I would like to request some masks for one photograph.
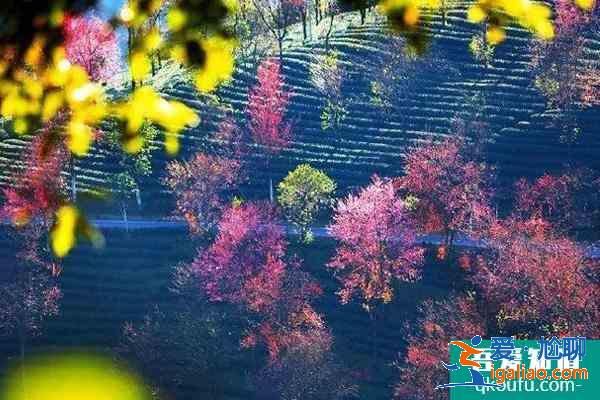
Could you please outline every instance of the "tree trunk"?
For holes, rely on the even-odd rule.
[[[303,37],[306,42],[307,38],[307,15],[306,10],[303,10],[301,13],[302,22],[303,32]]]
[[[441,6],[441,10],[442,22],[443,26],[446,26],[447,24],[447,17],[448,9],[445,3],[447,2],[443,1],[442,0]]]
[[[71,197],[73,202],[76,202],[77,198],[77,192],[76,179],[74,167],[74,161],[72,157],[70,162],[71,178]]]
[[[122,202],[121,202],[123,221],[124,219],[126,232],[129,232],[128,218],[127,213],[127,209],[126,204],[124,199]]]
[[[315,0],[314,6],[315,16],[315,25],[317,25],[319,24],[321,20],[320,15],[321,8],[320,7],[320,0]]]
[[[330,22],[328,30],[325,37],[325,50],[326,54],[328,54],[330,49],[329,46],[329,42],[333,27],[333,24],[335,15],[333,14],[331,14],[330,18]]]
[[[274,201],[273,185],[273,181],[272,177],[269,177],[269,197],[270,203],[273,203]]]
[[[142,208],[142,204],[141,193],[139,188],[135,189],[136,202],[138,206],[138,209],[141,210]]]
[[[280,66],[282,69],[283,65],[283,38],[278,38],[278,51]]]
[[[128,31],[128,54],[130,58],[132,54],[133,40],[133,30],[130,26],[127,31]],[[136,86],[136,83],[132,76],[131,81],[131,85],[132,91],[135,90]]]
[[[371,322],[371,329],[372,333],[371,335],[372,341],[371,339],[372,364],[375,369],[377,366],[377,326],[376,307],[371,311],[369,311],[369,315]]]

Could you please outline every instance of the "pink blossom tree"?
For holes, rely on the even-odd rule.
[[[186,161],[173,161],[167,165],[167,176],[163,182],[172,190],[176,200],[176,215],[186,220],[192,233],[197,234],[213,228],[227,204],[227,196],[238,185],[240,172],[240,165],[238,161],[218,156],[198,153]]]
[[[576,176],[567,174],[556,176],[546,174],[540,177],[531,183],[524,179],[519,180],[516,184],[516,201],[514,213],[521,219],[543,219],[552,223],[555,228],[565,232],[574,226],[576,212],[574,195],[577,188],[580,184]]]
[[[496,221],[492,224],[487,234],[489,251],[477,258],[472,277],[473,284],[477,287],[489,310],[495,310],[498,327],[501,333],[526,337],[542,334],[596,336],[600,334],[597,322],[600,317],[597,301],[600,291],[600,287],[591,281],[590,277],[596,275],[598,267],[586,259],[583,249],[572,240],[556,232],[551,223],[535,217],[523,220],[514,218]]]
[[[585,62],[572,62],[584,58],[586,50],[585,36],[598,34],[598,5],[594,5],[592,11],[583,11],[570,0],[556,0],[555,4],[556,20],[555,18],[556,36],[553,41],[536,40],[532,42],[532,52],[531,67],[535,75],[534,85],[546,98],[549,106],[561,112],[563,129],[573,130],[579,123],[568,114],[577,109],[579,105],[586,107],[597,105],[600,91],[600,72],[596,66]]]
[[[407,337],[407,346],[404,358],[399,365],[399,382],[395,385],[394,398],[400,400],[448,400],[448,392],[434,389],[437,384],[448,382],[448,371],[442,366],[441,361],[447,362],[448,344],[451,340],[463,340],[478,334],[483,336],[487,333],[484,319],[481,316],[473,299],[465,295],[452,295],[452,302],[439,302],[427,301],[420,307],[421,317],[409,330]]]
[[[340,242],[333,257],[327,266],[335,271],[343,286],[339,293],[342,303],[347,303],[356,293],[362,298],[364,307],[369,311],[375,302],[389,303],[393,295],[392,280],[411,281],[419,280],[424,250],[416,245],[416,238],[412,223],[403,201],[396,196],[392,183],[383,181],[375,176],[371,185],[363,189],[356,195],[350,195],[338,203],[334,211],[333,223],[329,227],[330,234]]]
[[[49,222],[63,200],[65,185],[61,172],[68,157],[64,148],[60,146],[50,146],[49,142],[53,139],[53,127],[50,123],[45,129],[43,133],[35,137],[23,155],[24,169],[13,176],[13,185],[2,190],[5,200],[0,213],[11,220],[16,225],[23,225],[34,219],[38,219],[44,222]]]
[[[324,329],[324,323],[321,317],[311,306],[311,301],[322,293],[320,286],[295,262],[289,263],[286,259],[287,242],[281,227],[275,224],[273,217],[273,210],[268,206],[249,203],[232,207],[224,212],[218,226],[218,234],[213,244],[200,252],[190,267],[199,280],[201,288],[210,301],[227,303],[236,305],[248,315],[252,323],[242,342],[243,347],[253,347],[260,344],[266,348],[271,362],[277,359],[279,354],[288,347],[292,338],[309,337],[315,329]]]
[[[71,63],[79,65],[85,69],[92,81],[106,81],[113,77],[119,71],[120,61],[120,52],[117,41],[116,34],[108,23],[95,16],[67,16],[64,26],[66,56]]]
[[[215,301],[224,301],[242,305],[252,311],[257,312],[263,311],[272,305],[280,296],[286,267],[285,256],[287,245],[282,228],[273,223],[271,215],[272,210],[265,206],[248,203],[238,206],[234,206],[225,211],[218,225],[218,234],[213,244],[206,249],[200,252],[192,264],[192,268],[196,271],[210,300]]]
[[[108,23],[93,15],[67,15],[63,25],[64,43],[67,58],[71,63],[79,65],[85,70],[92,81],[99,82],[104,82],[114,77],[120,68],[120,51],[115,32]],[[76,158],[70,157],[66,162],[71,179],[71,197],[75,201],[77,192],[75,172]],[[56,123],[61,124],[58,120]]]
[[[254,142],[262,147],[266,154],[266,162],[270,165],[271,158],[289,145],[290,141],[291,125],[285,121],[285,114],[292,93],[285,90],[280,64],[277,60],[267,59],[260,64],[257,71],[257,84],[250,90],[247,110],[249,121],[249,128]],[[269,191],[270,201],[273,202],[273,178],[269,176]]]
[[[17,338],[19,345],[19,350],[21,361],[25,356],[27,343],[30,338],[38,336],[42,333],[43,324],[46,319],[56,316],[59,312],[59,301],[62,296],[57,279],[61,271],[60,265],[52,260],[43,240],[44,235],[48,229],[47,221],[39,218],[25,226],[12,230],[11,238],[18,248],[14,254],[14,258],[0,268],[0,336],[12,336]]]
[[[456,234],[460,232],[469,233],[478,226],[486,223],[491,214],[489,202],[491,192],[487,177],[487,172],[484,165],[468,160],[464,153],[464,143],[459,139],[449,139],[439,143],[430,143],[409,152],[406,157],[403,176],[395,181],[396,186],[403,195],[414,200],[415,212],[419,230],[426,232],[443,232],[445,246],[451,248]]]

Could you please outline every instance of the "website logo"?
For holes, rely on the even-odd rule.
[[[512,337],[493,337],[486,340],[477,335],[468,340],[455,340],[449,343],[449,363],[440,360],[443,367],[450,372],[448,382],[432,382],[436,389],[449,391],[451,400],[482,400],[506,399],[515,400],[526,399],[530,400],[575,399],[579,400],[596,399],[600,389],[600,380],[596,377],[600,372],[600,340],[589,340],[584,337],[542,337],[537,340],[517,340]]]
[[[442,361],[442,365],[449,371],[457,371],[461,366],[467,368],[471,376],[471,382],[453,383],[444,384],[436,386],[436,389],[441,389],[453,387],[477,387],[475,386],[484,387],[488,386],[493,387],[500,387],[500,384],[488,383],[485,382],[482,374],[473,368],[480,368],[482,367],[480,363],[469,359],[470,357],[484,353],[472,346],[478,346],[482,341],[481,336],[477,335],[470,340],[470,346],[462,341],[451,341],[450,346],[456,346],[462,349],[458,364],[446,364]]]

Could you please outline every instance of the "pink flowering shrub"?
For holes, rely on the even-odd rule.
[[[466,158],[463,149],[463,143],[458,139],[449,139],[439,143],[432,143],[412,150],[406,157],[404,170],[405,174],[397,179],[395,183],[402,194],[416,199],[415,212],[419,230],[426,232],[442,232],[446,237],[447,244],[451,245],[454,235],[459,232],[469,233],[477,226],[484,225],[491,215],[491,211],[489,203],[491,194],[488,183],[488,179],[485,167]]]
[[[329,227],[331,235],[340,242],[334,256],[328,264],[329,268],[333,269],[342,283],[339,293],[342,303],[347,303],[353,295],[358,294],[367,308],[374,301],[390,302],[393,295],[393,280],[414,281],[420,278],[420,267],[423,262],[423,249],[416,246],[413,224],[402,200],[396,196],[392,183],[383,181],[375,176],[371,185],[363,189],[356,195],[349,195],[346,199],[340,200],[334,211],[333,223]]]
[[[72,63],[83,67],[92,81],[107,81],[119,72],[120,60],[120,52],[115,33],[109,24],[97,17],[93,16],[67,16],[64,24],[65,46],[67,59]]]

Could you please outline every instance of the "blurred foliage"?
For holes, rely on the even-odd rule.
[[[22,365],[13,367],[6,376],[3,387],[0,391],[1,397],[6,400],[29,400],[33,399],[56,400],[108,399],[117,400],[150,400],[150,393],[142,382],[122,366],[117,364],[108,357],[94,354],[72,352],[60,354],[50,354],[31,358]]]
[[[75,245],[79,237],[84,238],[91,242],[95,247],[101,247],[104,243],[104,239],[102,235],[85,217],[78,208],[72,205],[67,204],[60,207],[56,214],[56,221],[50,233],[50,239],[51,247],[55,255],[59,257],[63,257],[67,255]]]
[[[486,41],[495,46],[506,39],[506,27],[512,24],[517,24],[529,30],[538,37],[545,40],[553,39],[555,33],[552,21],[552,12],[550,7],[544,3],[527,0],[478,0],[468,8],[467,17],[470,22],[486,24]],[[426,49],[430,39],[427,26],[430,22],[432,13],[441,9],[444,15],[453,6],[442,0],[384,0],[379,3],[380,12],[387,16],[392,30],[404,36],[408,42],[410,50],[420,54]],[[579,7],[585,10],[589,10],[594,6],[595,0],[573,0]]]
[[[36,134],[39,128],[53,120],[59,115],[64,119],[64,128],[55,131],[57,137],[52,141],[56,147],[63,139],[71,153],[76,156],[86,156],[96,137],[95,130],[109,117],[119,119],[124,125],[120,140],[126,152],[134,154],[142,151],[146,134],[143,127],[150,123],[162,127],[165,134],[165,146],[168,153],[175,154],[179,149],[177,133],[186,127],[197,124],[199,119],[194,110],[180,102],[163,99],[151,86],[139,86],[126,98],[115,98],[108,96],[103,85],[93,80],[82,66],[70,63],[65,50],[65,25],[71,16],[82,15],[96,5],[94,1],[60,1],[41,4],[10,2],[4,6],[0,18],[4,24],[0,32],[0,50],[3,56],[0,62],[0,113],[16,134]],[[173,58],[195,70],[195,82],[198,90],[209,91],[228,78],[233,70],[233,57],[234,39],[224,26],[225,20],[237,10],[236,0],[181,1],[171,2],[160,0],[129,0],[111,21],[114,28],[122,27],[138,32],[130,46],[129,67],[133,81],[143,81],[153,68],[150,59],[153,55],[169,52]],[[99,237],[89,225],[76,206],[63,199],[51,237],[53,248],[57,255],[65,256],[75,243],[78,233],[95,239]],[[167,8],[166,17],[169,33],[163,36],[154,22],[163,8]],[[133,181],[123,174],[118,181],[120,185],[130,186]]]

